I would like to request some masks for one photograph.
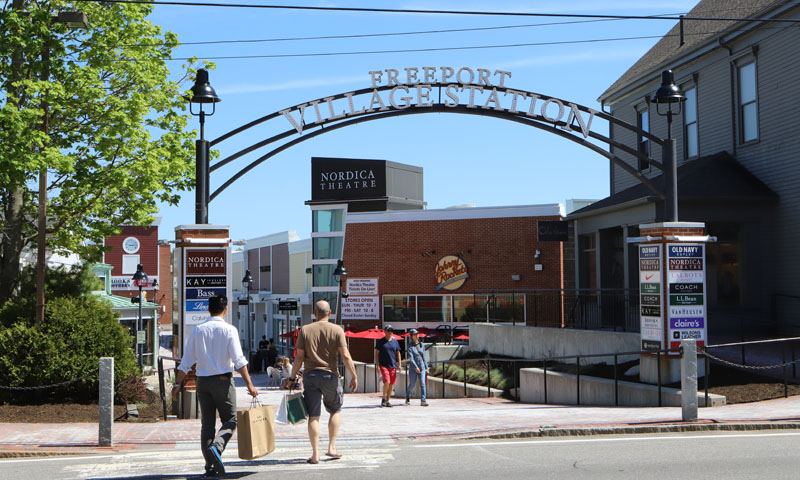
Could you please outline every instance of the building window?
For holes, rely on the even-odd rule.
[[[758,139],[758,106],[757,97],[756,66],[754,61],[738,66],[739,107],[740,127],[741,142],[743,143],[754,141]]]
[[[383,296],[384,322],[416,322],[416,296]]]
[[[646,133],[650,133],[649,124],[649,112],[647,103],[637,107],[637,127]],[[649,156],[650,154],[650,144],[649,140],[646,136],[639,134],[637,137],[637,149],[639,153]],[[649,170],[650,166],[649,161],[638,158],[638,171],[644,171]]]
[[[324,300],[330,304],[331,312],[338,312],[337,303],[338,295],[337,291],[328,292],[324,291],[319,292],[312,292],[313,305],[316,305],[317,301]]]
[[[312,210],[312,231],[316,233],[323,232],[344,232],[344,220],[346,211],[343,207],[342,209],[322,210]]]
[[[694,85],[683,88],[684,94],[686,98],[683,108],[685,155],[686,158],[698,157],[698,126],[697,103],[697,91]]]
[[[452,321],[452,304],[450,296],[419,296],[419,322],[446,322],[448,323]]]
[[[596,267],[596,242],[594,233],[579,235],[579,288],[584,288],[593,289],[597,288]]]
[[[313,259],[342,259],[344,237],[314,237],[312,241]]]
[[[334,279],[333,273],[336,267],[336,264],[317,264],[313,266],[313,270],[312,285],[315,287],[338,287],[338,283]]]

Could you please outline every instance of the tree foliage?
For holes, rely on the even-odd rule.
[[[107,236],[118,232],[121,224],[147,224],[157,209],[157,201],[176,204],[180,192],[193,186],[193,157],[195,132],[186,130],[188,115],[180,84],[187,78],[171,79],[166,62],[177,43],[177,36],[145,20],[153,5],[58,1],[6,0],[0,18],[0,139],[0,304],[9,297],[19,281],[19,254],[25,246],[35,247],[38,184],[36,180],[41,168],[48,170],[48,249],[71,250],[91,259],[99,252],[84,241],[88,240],[98,244]],[[88,16],[88,28],[71,28],[54,20],[58,12],[81,11]]]
[[[111,357],[115,359],[114,365],[115,385],[138,372],[132,338],[126,328],[121,325],[111,307],[100,298],[90,294],[76,297],[61,297],[51,298],[46,307],[45,323],[33,323],[33,304],[25,297],[18,296],[0,308],[0,385],[14,387],[33,387],[53,385],[72,380],[79,380],[67,385],[40,390],[0,390],[0,401],[19,403],[60,400],[85,401],[95,400],[99,383],[98,370],[100,357]]]

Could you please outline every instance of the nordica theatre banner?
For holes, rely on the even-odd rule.
[[[705,266],[706,262],[704,244],[667,244],[667,267],[668,303],[669,307],[667,336],[670,348],[678,348],[681,340],[686,339],[693,339],[697,341],[698,346],[703,346],[707,338],[707,311]]]
[[[642,350],[650,350],[657,351],[663,348],[664,331],[662,305],[662,246],[657,245],[639,245],[640,298],[640,326]]]

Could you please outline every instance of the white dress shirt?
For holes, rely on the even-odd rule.
[[[225,374],[240,369],[248,363],[243,354],[236,328],[226,322],[221,318],[212,316],[210,319],[194,327],[187,341],[183,357],[180,364],[179,369],[188,373],[193,365],[197,365],[196,372],[197,376],[208,376]]]

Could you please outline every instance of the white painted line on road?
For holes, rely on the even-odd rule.
[[[71,455],[57,455],[59,456],[46,457],[14,459],[0,459],[0,464],[19,463],[63,461],[75,460],[79,461],[91,459],[103,459],[112,458],[118,455],[101,455],[93,456]]]
[[[529,440],[511,441],[483,442],[475,443],[469,442],[450,444],[438,444],[412,445],[411,448],[462,448],[466,446],[498,446],[496,445],[547,444],[585,443],[608,442],[641,441],[650,440],[675,440],[698,439],[725,439],[736,438],[796,436],[800,436],[800,432],[796,433],[773,433],[755,434],[744,432],[740,434],[711,435],[668,436],[650,436],[644,437],[634,436],[622,438],[595,438],[579,439],[557,440]]]

